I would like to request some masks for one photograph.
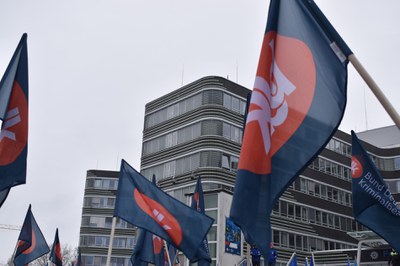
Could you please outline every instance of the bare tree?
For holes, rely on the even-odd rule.
[[[77,255],[77,248],[74,248],[66,244],[67,245],[61,245],[62,261],[63,265],[65,266],[69,266],[73,262],[75,262]],[[47,262],[49,262],[49,266],[50,265],[52,264],[48,261],[49,254],[49,253],[29,263],[29,266],[46,266]],[[9,258],[7,262],[6,266],[14,266],[12,259],[13,258]],[[51,245],[49,248],[51,249]]]

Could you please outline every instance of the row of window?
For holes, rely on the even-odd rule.
[[[348,144],[333,138],[328,142],[328,143],[325,148],[333,151],[340,154],[344,155],[348,157],[351,157],[352,153],[351,152],[351,145]]]
[[[162,150],[168,148],[193,140],[202,136],[210,135],[221,136],[225,138],[241,144],[243,131],[238,127],[221,121],[215,120],[204,120],[169,133],[148,141],[143,142],[143,155],[148,155]]]
[[[186,204],[188,203],[187,194],[193,193],[195,189],[195,185],[184,187],[183,187],[166,192],[173,197],[177,199]],[[203,186],[203,191],[222,190],[222,189],[233,192],[233,188],[229,186],[215,183],[204,183],[203,181],[202,188]],[[214,208],[218,206],[217,195],[215,194],[206,194],[208,195],[204,195],[205,206],[206,210],[208,208]]]
[[[90,235],[84,235],[80,237],[80,246],[93,247],[101,247],[108,248],[109,246],[110,236]],[[123,237],[115,236],[113,239],[113,247],[116,248],[133,249],[133,248],[135,244],[135,238],[134,236],[130,237]]]
[[[323,184],[317,182],[302,178],[300,178],[300,191],[307,194],[317,197],[329,200],[347,206],[352,206],[352,197],[351,193],[344,190],[339,189]]]
[[[222,105],[228,109],[243,115],[245,111],[246,103],[245,101],[238,98],[220,90],[212,89],[208,89],[195,95],[189,97],[174,104],[159,110],[146,116],[145,119],[145,129],[156,125],[178,116],[193,110],[203,105],[212,104]]]
[[[86,189],[96,189],[113,190],[117,190],[118,186],[118,179],[116,178],[87,178],[86,183]]]
[[[315,170],[331,175],[350,182],[351,180],[351,171],[350,167],[349,167],[335,163],[326,159],[318,157],[311,163],[308,167]]]
[[[373,160],[378,169],[385,171],[391,171],[400,170],[400,157],[390,158],[383,158],[375,156],[370,154],[371,159]],[[348,157],[351,157],[352,153],[351,152],[351,145],[345,143],[340,141],[333,138],[332,138],[327,145],[326,148]]]
[[[314,237],[296,234],[283,231],[272,230],[273,237],[273,241],[275,245],[285,248],[289,248],[295,250],[301,250],[310,252],[315,251],[331,250],[342,249],[346,249],[355,248],[355,245],[351,245],[344,243],[326,240]]]
[[[115,198],[99,197],[91,197],[85,196],[84,200],[83,207],[90,208],[102,208],[113,209],[115,204]]]
[[[386,171],[391,171],[400,170],[400,157],[392,158],[383,158],[377,157],[373,155],[370,155],[371,158],[374,162],[378,169]]]
[[[83,216],[82,219],[82,227],[90,227],[107,228],[111,228],[112,224],[112,221],[113,217],[90,216]],[[116,228],[126,229],[127,228],[134,228],[134,226],[128,223],[121,219],[117,218],[116,224]]]
[[[220,152],[216,151],[203,151],[171,161],[152,167],[142,170],[142,175],[149,178],[155,175],[157,180],[161,180],[165,178],[176,176],[195,170],[201,167],[215,167],[219,168],[223,167],[232,171],[237,171],[238,157]]]
[[[322,172],[345,180],[351,182],[351,168],[333,162],[323,158],[317,157],[308,167],[314,170]],[[318,192],[319,187],[315,187],[316,191],[314,192],[317,196],[318,193],[320,197],[325,198],[331,199],[340,203],[345,203],[345,205],[351,205],[351,197],[342,193],[338,192],[334,194],[330,195],[329,191],[325,191],[325,188],[321,187]],[[389,189],[392,194],[396,194],[400,193],[400,180],[385,180]],[[313,192],[311,189],[309,193],[310,194],[314,193]],[[379,159],[382,160],[387,160],[385,159]]]
[[[334,228],[338,230],[347,231],[345,232],[354,231],[360,231],[367,230],[365,227],[358,223],[353,219],[343,216],[336,214],[323,211],[311,207],[305,206],[301,206],[294,203],[287,202],[280,199],[273,209],[273,215],[281,217],[285,217],[304,222],[304,223],[308,223],[320,225],[326,227]]]
[[[107,256],[82,255],[82,264],[86,266],[105,266],[107,261]],[[130,258],[112,257],[110,259],[110,266],[132,266],[132,264],[130,260]]]

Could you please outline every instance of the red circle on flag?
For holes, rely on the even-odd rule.
[[[0,148],[0,165],[7,165],[15,161],[20,154],[27,145],[28,135],[28,104],[27,99],[19,84],[15,80],[10,99],[7,112],[10,116],[4,119],[1,131]]]
[[[362,165],[359,161],[355,156],[352,156],[351,161],[351,168],[352,178],[359,178],[361,177],[363,173],[363,169]]]

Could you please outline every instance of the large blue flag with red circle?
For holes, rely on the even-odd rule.
[[[144,177],[128,164],[126,161],[122,160],[121,165],[118,188],[114,212],[114,216],[119,217],[132,224],[151,232],[172,244],[178,249],[184,253],[189,259],[193,259],[204,238],[208,232],[213,222],[213,219],[194,210],[161,190],[155,185]]]
[[[268,20],[260,56],[253,90],[248,110],[233,199],[230,216],[233,221],[241,227],[247,241],[258,246],[265,258],[268,256],[269,244],[271,240],[271,230],[270,219],[271,211],[284,191],[324,147],[336,130],[343,116],[346,103],[347,71],[347,57],[352,53],[312,0],[271,0],[269,10]]]
[[[58,266],[62,266],[62,258],[60,241],[59,240],[58,229],[57,227],[55,237],[52,248],[50,254],[49,259],[54,265]]]
[[[14,262],[15,266],[23,266],[49,252],[50,250],[42,233],[36,222],[31,210],[31,205],[30,205],[27,212],[18,240],[17,246],[14,258]]]
[[[204,196],[202,187],[201,178],[199,175],[196,185],[193,197],[192,196],[191,208],[194,209],[203,214],[205,214]],[[208,244],[207,237],[205,237],[202,244],[197,252],[196,257],[196,258],[192,260],[192,262],[197,261],[197,265],[200,266],[209,266],[211,262],[211,258],[210,257]]]
[[[370,229],[387,241],[397,252],[400,252],[400,208],[396,206],[396,201],[389,190],[379,171],[359,141],[355,133],[352,130],[352,159],[351,163],[352,179],[352,191],[353,213],[356,220]]]
[[[0,118],[3,122],[1,127],[0,138],[0,207],[7,197],[11,187],[25,183],[26,177],[27,146],[28,138],[28,67],[27,44],[27,33],[23,35],[0,82]]]

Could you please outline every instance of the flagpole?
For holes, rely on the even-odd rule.
[[[116,220],[117,218],[114,216],[112,220],[112,224],[111,229],[110,238],[108,250],[107,257],[106,266],[109,266],[110,264],[112,250],[114,234],[115,230]]]
[[[169,252],[167,244],[165,240],[163,240],[164,242],[164,248],[166,251],[167,256],[168,260],[169,266],[171,266],[171,260],[169,254]]]
[[[250,264],[250,245],[251,244],[247,243],[246,250],[247,250],[246,261],[246,265],[249,266]]]
[[[354,54],[352,54],[348,57],[348,61],[349,60],[360,75],[367,84],[378,100],[384,108],[394,122],[396,126],[400,129],[400,117],[399,115],[378,86],[373,79],[359,61]]]

